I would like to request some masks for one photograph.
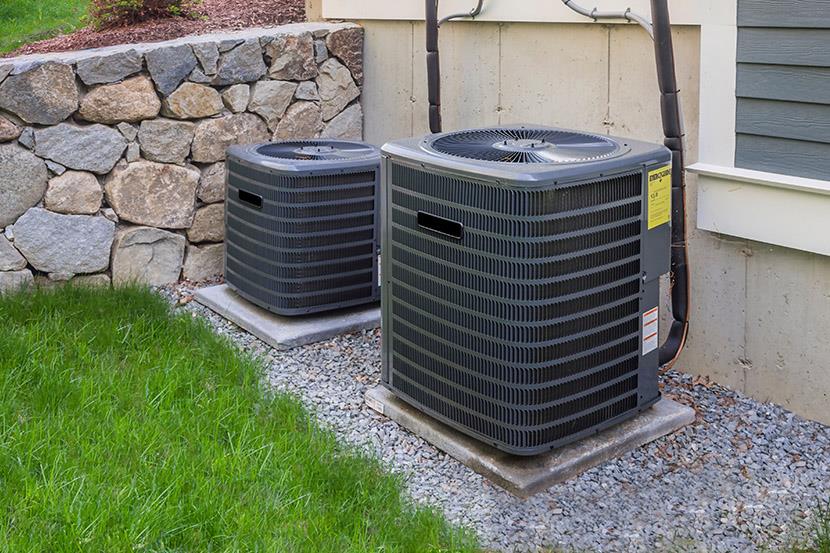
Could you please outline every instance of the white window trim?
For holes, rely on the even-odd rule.
[[[830,182],[722,166],[697,163],[689,169],[699,175],[697,200],[698,204],[697,225],[701,229],[830,256]]]

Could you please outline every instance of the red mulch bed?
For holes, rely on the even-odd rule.
[[[265,27],[305,21],[305,0],[204,0],[198,10],[202,16],[195,18],[174,17],[145,22],[131,26],[106,29],[98,31],[88,28],[84,28],[69,34],[37,42],[23,46],[7,56],[86,49],[129,43],[162,41],[188,35],[222,31],[237,30],[254,27]]]

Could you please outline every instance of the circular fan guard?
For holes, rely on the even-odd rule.
[[[377,154],[374,149],[362,143],[350,142],[322,141],[291,141],[265,144],[257,148],[257,153],[264,156],[273,158],[291,160],[353,160],[367,158]]]
[[[617,142],[602,136],[576,132],[547,129],[520,127],[522,128],[500,128],[469,130],[448,133],[426,141],[425,147],[434,152],[450,156],[489,162],[536,164],[562,164],[587,162],[611,158],[621,154],[625,151]]]

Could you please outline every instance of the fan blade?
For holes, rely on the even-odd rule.
[[[608,157],[619,151],[619,146],[612,140],[599,135],[543,128],[508,127],[504,128],[482,129],[457,132],[439,136],[429,144],[434,151],[450,155],[475,160],[506,163],[574,163]]]

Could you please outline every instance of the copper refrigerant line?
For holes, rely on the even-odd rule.
[[[659,362],[662,369],[667,371],[674,365],[685,344],[689,327],[690,277],[687,246],[684,141],[685,133],[676,75],[676,69],[670,19],[667,0],[651,0],[651,22],[628,9],[621,12],[603,12],[596,8],[588,9],[582,7],[572,0],[562,0],[566,6],[577,13],[594,20],[624,20],[641,25],[654,40],[657,73],[661,99],[661,109],[664,144],[672,152],[672,218],[671,241],[671,283],[672,321],[668,336],[660,349]],[[439,38],[439,27],[448,21],[467,17],[474,18],[483,12],[483,0],[479,0],[477,6],[469,12],[438,18],[438,0],[426,0],[426,52],[429,110],[429,125],[432,133],[442,133]]]

